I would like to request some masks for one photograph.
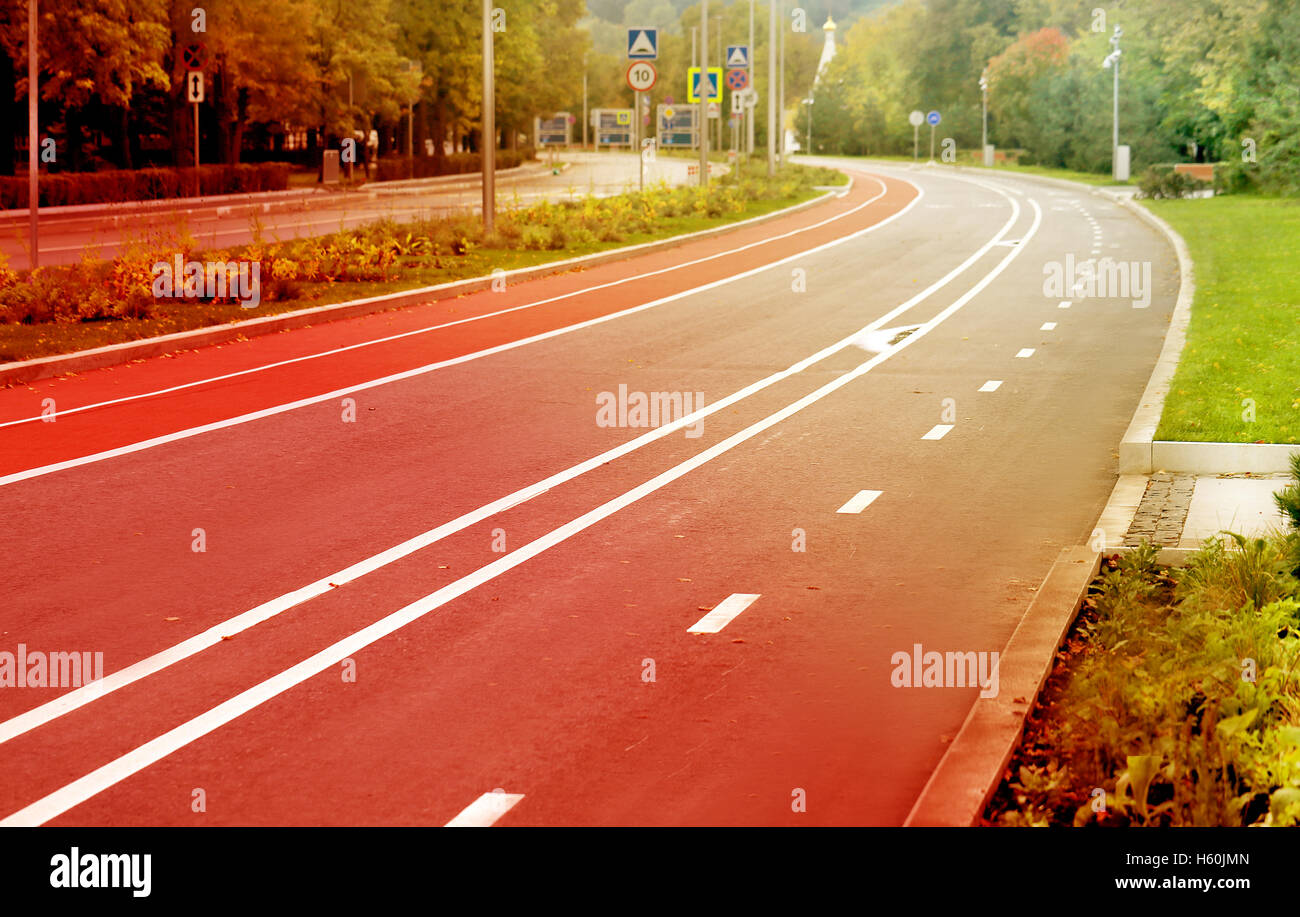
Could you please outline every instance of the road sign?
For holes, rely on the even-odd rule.
[[[674,118],[676,113],[674,108],[670,106],[663,106],[661,109],[661,116],[670,120]]]
[[[742,91],[740,94],[743,98],[745,107],[749,109],[754,109],[758,102],[758,96],[755,88],[751,87]]]
[[[718,102],[712,101],[708,103],[707,112],[708,118],[713,119],[718,119],[720,116],[720,106]]]
[[[184,62],[188,70],[199,70],[203,69],[205,61],[205,45],[201,42],[186,46],[183,50]]]
[[[743,94],[739,92],[733,92],[731,96],[731,112],[733,117],[743,113],[744,102],[745,98]]]
[[[728,69],[726,76],[726,85],[734,92],[743,90],[747,88],[749,83],[749,71],[746,69]]]
[[[924,122],[925,118],[924,114],[918,110],[913,110],[909,116],[909,122],[912,126],[916,127],[920,125]]]
[[[204,91],[204,74],[200,71],[192,71],[187,74],[187,98],[190,103],[203,103],[205,94]]]
[[[941,118],[940,113],[936,110],[931,110],[926,117],[927,122],[932,126],[937,126],[940,122]]]
[[[749,61],[748,46],[727,46],[725,61],[728,68],[738,68],[747,69],[749,66]]]
[[[634,61],[629,67],[626,74],[627,83],[634,91],[645,92],[651,89],[657,81],[657,72],[653,64],[647,61]]]
[[[553,146],[568,145],[571,141],[571,126],[575,120],[568,112],[560,112],[550,119],[535,118],[535,135],[538,146]]]
[[[661,104],[658,108],[657,131],[659,148],[691,148],[697,143],[696,131],[696,116],[699,110],[694,106],[678,107]]]
[[[700,67],[690,67],[688,71],[688,102],[695,103],[700,102]],[[722,67],[710,67],[708,74],[708,97],[712,100],[720,97],[720,86],[722,79]]]
[[[657,29],[628,29],[627,58],[631,60],[652,60],[657,59],[658,53]]]

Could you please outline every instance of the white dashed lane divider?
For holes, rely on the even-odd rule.
[[[1022,348],[1016,355],[1017,358],[1029,358],[1034,354],[1035,350],[1034,348]]]
[[[978,391],[981,392],[995,392],[1002,384],[1002,380],[989,380],[980,387]]]
[[[513,794],[493,791],[483,794],[447,823],[445,827],[489,827],[494,824],[524,798],[524,794]]]
[[[705,634],[718,633],[729,623],[737,617],[759,598],[761,594],[732,594],[716,606],[697,622],[688,629],[688,633]]]
[[[857,514],[861,512],[881,495],[883,491],[871,490],[862,490],[836,511],[837,513],[850,514]]]
[[[954,425],[948,424],[938,424],[929,430],[922,438],[924,440],[941,440],[946,434],[952,430]]]

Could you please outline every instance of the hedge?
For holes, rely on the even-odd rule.
[[[377,180],[382,181],[432,177],[441,175],[475,173],[481,171],[481,157],[479,153],[459,152],[445,156],[440,162],[435,158],[422,156],[412,159],[404,156],[380,158],[378,162]],[[495,160],[496,169],[512,168],[534,158],[534,149],[530,147],[517,150],[497,150]]]
[[[44,174],[39,177],[40,205],[44,207],[54,206],[178,198],[194,195],[194,168],[148,168],[136,170],[113,170],[89,173],[66,173]],[[201,194],[206,195],[286,190],[291,166],[285,162],[229,165],[204,165],[199,168]],[[26,208],[28,204],[28,177],[0,177],[0,209]]]

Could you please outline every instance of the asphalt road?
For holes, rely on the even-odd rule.
[[[181,200],[143,210],[137,205],[113,205],[95,208],[58,208],[41,212],[39,242],[42,265],[78,263],[85,252],[104,258],[115,256],[132,244],[191,237],[200,248],[218,249],[251,243],[256,238],[279,240],[326,234],[386,219],[401,222],[453,213],[478,213],[481,209],[481,178],[477,173],[456,179],[372,184],[355,191],[316,191],[308,195],[249,195],[246,200]],[[541,163],[501,172],[496,183],[498,206],[504,208],[550,200],[565,200],[586,195],[607,196],[637,189],[641,179],[640,157],[630,153],[590,153],[567,151],[555,161],[570,166],[558,175],[552,174],[549,156]],[[29,268],[29,218],[0,215],[0,250],[13,270]],[[687,180],[691,159],[663,156],[646,166],[645,181],[681,184]]]
[[[411,309],[0,391],[0,591],[5,595],[0,651],[103,652],[106,681],[90,689],[0,689],[0,824],[900,825],[979,692],[975,687],[895,687],[896,651],[1000,652],[1062,546],[1085,543],[1116,478],[1116,446],[1158,355],[1177,285],[1173,254],[1151,229],[1111,202],[1024,180],[855,165],[849,196],[790,217],[641,258]],[[1044,272],[1072,255],[1149,263],[1154,291],[1143,309],[1130,298],[1044,295]],[[703,411],[654,428],[602,425],[642,393],[702,393]]]

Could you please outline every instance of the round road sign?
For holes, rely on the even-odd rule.
[[[926,119],[930,125],[935,126],[939,124],[941,119],[940,113],[936,110],[932,110],[928,114]]]
[[[628,85],[635,91],[642,92],[650,90],[655,84],[657,80],[657,72],[653,64],[647,61],[635,61],[629,66],[626,76]]]
[[[669,105],[663,109],[663,116],[668,119],[672,119],[675,115],[675,109]]]
[[[924,122],[925,118],[924,114],[918,110],[913,110],[909,116],[909,123],[913,126],[919,126]]]
[[[749,74],[747,69],[734,68],[728,70],[726,74],[726,83],[729,88],[734,91],[739,91],[748,88],[749,82]]]

